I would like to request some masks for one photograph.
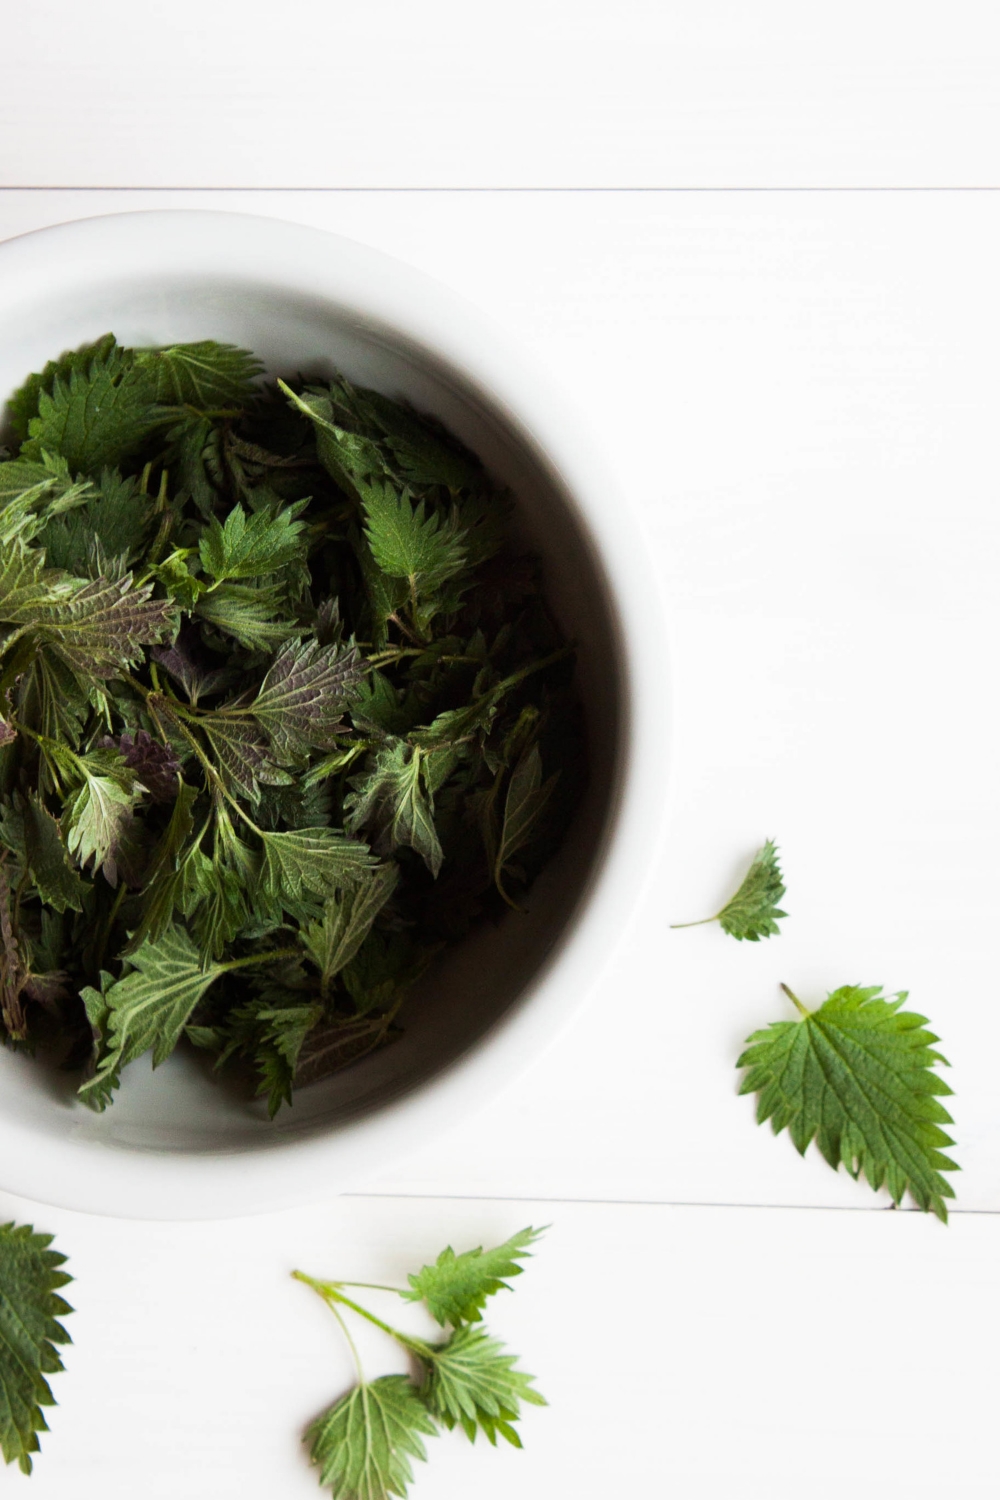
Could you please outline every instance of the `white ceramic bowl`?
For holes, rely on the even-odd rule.
[[[579,643],[579,681],[589,723],[591,790],[565,847],[532,890],[529,916],[511,915],[449,953],[408,1005],[404,1040],[306,1091],[274,1120],[211,1079],[201,1059],[179,1053],[153,1073],[146,1058],[129,1066],[117,1103],[101,1116],[74,1101],[73,1086],[20,1054],[0,1053],[0,1187],[77,1210],[136,1217],[193,1218],[259,1211],[348,1187],[446,1127],[462,1121],[541,1050],[599,978],[621,937],[650,864],[666,763],[662,632],[644,548],[628,509],[558,400],[479,313],[440,286],[389,257],[339,237],[265,218],[198,212],[156,212],[94,218],[48,229],[0,245],[0,395],[5,396],[48,359],[110,330],[127,345],[213,338],[248,346],[273,373],[340,368],[353,379],[407,399],[445,420],[517,494],[522,529],[544,556],[548,593],[565,629]]]

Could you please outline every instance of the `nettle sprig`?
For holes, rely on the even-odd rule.
[[[439,1426],[461,1426],[472,1442],[481,1431],[494,1446],[499,1435],[518,1449],[522,1446],[516,1426],[522,1402],[545,1406],[545,1399],[533,1386],[534,1377],[517,1368],[517,1361],[480,1323],[486,1299],[508,1286],[542,1231],[528,1227],[493,1249],[478,1248],[458,1255],[448,1246],[434,1263],[409,1276],[408,1289],[363,1283],[319,1280],[295,1270],[294,1277],[315,1289],[339,1321],[357,1366],[358,1384],[312,1423],[306,1435],[322,1484],[330,1486],[336,1500],[386,1500],[390,1495],[404,1496],[413,1477],[411,1459],[426,1460],[424,1437],[437,1434]],[[420,1376],[397,1374],[366,1380],[360,1357],[342,1310],[351,1311],[390,1336],[413,1359]],[[367,1289],[389,1293],[411,1302],[423,1302],[438,1323],[449,1330],[447,1338],[435,1344],[395,1328],[348,1295],[348,1290]]]

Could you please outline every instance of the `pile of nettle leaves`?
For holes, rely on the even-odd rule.
[[[9,452],[0,467],[0,1011],[7,1044],[59,1049],[65,1065],[86,1071],[80,1094],[98,1109],[110,1102],[123,1065],[148,1050],[159,1064],[183,1037],[251,1071],[273,1114],[298,1084],[321,1078],[392,1038],[404,994],[443,946],[462,937],[475,919],[516,901],[558,842],[580,791],[582,730],[572,684],[572,654],[544,606],[536,562],[510,543],[510,507],[475,457],[435,422],[343,379],[264,386],[252,354],[213,342],[130,351],[108,336],[34,374],[9,403]]]

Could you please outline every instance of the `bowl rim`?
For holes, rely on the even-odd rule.
[[[458,374],[559,480],[605,575],[621,673],[621,722],[617,784],[588,882],[552,953],[519,996],[470,1049],[415,1089],[364,1116],[309,1135],[286,1137],[261,1147],[202,1151],[110,1150],[90,1140],[42,1136],[28,1124],[5,1122],[0,1188],[30,1199],[89,1213],[148,1219],[200,1219],[266,1212],[356,1186],[483,1106],[538,1061],[596,986],[627,934],[662,843],[671,784],[672,744],[671,657],[666,608],[640,520],[589,435],[552,383],[489,316],[450,288],[385,252],[331,232],[271,217],[213,210],[165,209],[102,215],[47,227],[0,243],[0,322],[18,304],[114,277],[221,276],[322,300],[382,326]]]

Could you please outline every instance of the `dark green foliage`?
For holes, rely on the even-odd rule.
[[[0,1037],[12,1046],[61,1050],[66,1065],[85,1068],[82,1097],[99,1110],[111,1102],[124,1066],[143,1053],[159,1064],[183,1036],[246,1073],[273,1113],[298,1084],[321,1078],[394,1038],[402,998],[443,946],[518,900],[559,841],[582,787],[581,724],[572,688],[572,655],[544,608],[536,564],[505,541],[510,504],[471,454],[435,422],[338,377],[324,386],[263,386],[252,354],[208,341],[153,350],[123,349],[110,335],[49,365],[11,398],[8,425],[15,451],[0,464]]]
[[[39,1451],[38,1433],[48,1429],[41,1407],[55,1404],[46,1377],[64,1368],[55,1345],[72,1342],[57,1318],[73,1311],[58,1292],[73,1279],[60,1269],[67,1257],[49,1248],[53,1236],[35,1233],[31,1226],[0,1225],[0,1449],[7,1464],[16,1460],[22,1472],[29,1475],[32,1468],[31,1454]]]
[[[528,1227],[494,1250],[477,1249],[456,1256],[449,1246],[433,1265],[408,1278],[412,1289],[374,1287],[412,1301],[424,1300],[437,1321],[452,1326],[448,1337],[436,1345],[398,1330],[373,1315],[346,1292],[365,1283],[319,1281],[296,1270],[292,1275],[313,1288],[333,1311],[350,1339],[341,1309],[348,1309],[389,1333],[418,1364],[422,1379],[418,1382],[399,1374],[367,1382],[352,1339],[359,1383],[312,1423],[305,1435],[322,1484],[330,1486],[335,1500],[387,1500],[390,1495],[405,1497],[413,1477],[410,1459],[428,1457],[421,1437],[438,1433],[438,1423],[449,1429],[460,1426],[472,1443],[481,1431],[494,1446],[499,1435],[516,1448],[523,1446],[516,1427],[522,1402],[540,1406],[548,1404],[533,1385],[534,1377],[517,1368],[517,1359],[481,1326],[468,1326],[477,1321],[488,1297],[507,1284],[502,1278],[521,1273],[518,1263],[541,1232]]]

